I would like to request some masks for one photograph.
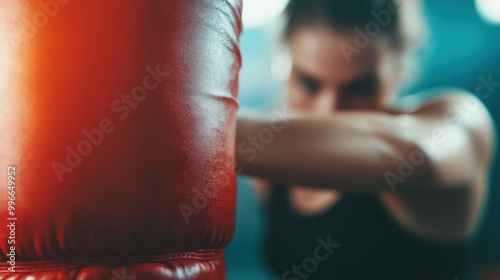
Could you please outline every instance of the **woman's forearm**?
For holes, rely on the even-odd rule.
[[[333,188],[346,191],[366,191],[391,190],[391,180],[398,178],[387,177],[389,172],[400,177],[398,169],[401,163],[405,166],[411,153],[419,150],[414,141],[411,118],[381,113],[370,113],[343,113],[328,117],[299,116],[276,121],[271,118],[243,116],[238,119],[237,142],[237,161],[244,174],[279,182],[316,187]],[[424,165],[417,168],[403,166],[408,172],[417,173],[430,172]],[[408,184],[417,183],[422,176],[416,175],[406,180]],[[419,153],[423,161],[426,155]]]

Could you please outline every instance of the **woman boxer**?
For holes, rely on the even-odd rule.
[[[494,148],[494,132],[489,114],[477,98],[463,90],[448,88],[438,88],[404,97],[398,95],[405,82],[409,60],[421,36],[423,23],[418,1],[374,0],[345,1],[341,0],[291,0],[286,10],[287,24],[284,32],[292,60],[292,68],[287,89],[288,116],[283,118],[242,115],[238,120],[237,159],[243,173],[258,178],[259,194],[266,203],[269,225],[266,241],[266,258],[273,271],[283,279],[380,279],[384,280],[463,279],[468,257],[485,202],[488,183],[488,171]]]

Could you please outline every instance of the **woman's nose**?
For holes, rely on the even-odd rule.
[[[332,90],[323,90],[317,97],[315,105],[315,112],[320,114],[325,115],[331,114],[337,111],[338,101],[338,96],[336,92]]]

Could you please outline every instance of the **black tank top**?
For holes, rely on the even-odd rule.
[[[268,228],[265,244],[266,259],[271,269],[280,279],[299,280],[305,279],[312,280],[380,280],[466,280],[465,271],[468,267],[471,242],[444,244],[435,242],[418,237],[401,227],[389,214],[375,194],[346,194],[330,209],[318,215],[312,216],[301,215],[292,208],[286,187],[276,185],[272,189],[267,209],[268,215]]]

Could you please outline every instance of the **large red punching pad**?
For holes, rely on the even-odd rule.
[[[223,249],[229,242],[233,233],[235,214],[235,193],[234,154],[236,100],[240,62],[238,40],[241,29],[241,3],[237,0],[125,0],[121,1],[85,0],[17,0],[0,2],[0,182],[3,187],[0,196],[0,240],[1,255],[0,279],[225,279]]]

